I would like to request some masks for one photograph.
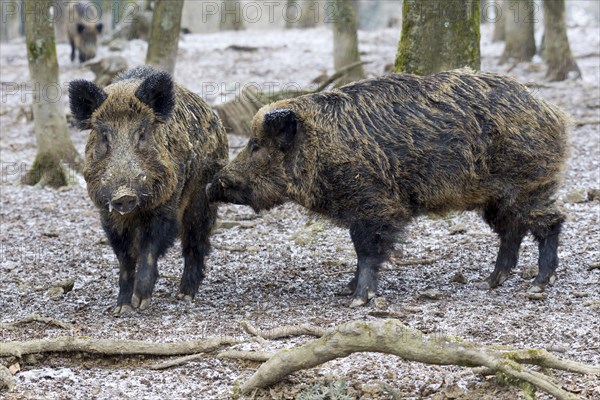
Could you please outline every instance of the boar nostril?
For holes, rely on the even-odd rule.
[[[111,208],[116,210],[121,214],[129,213],[131,211],[138,205],[139,200],[137,196],[133,195],[125,195],[112,200],[111,201]]]

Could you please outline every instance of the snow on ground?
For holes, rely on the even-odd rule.
[[[496,237],[475,213],[453,214],[443,219],[418,218],[396,249],[401,259],[436,259],[435,264],[396,267],[390,262],[381,275],[379,303],[349,310],[346,298],[334,296],[350,278],[355,258],[347,231],[318,221],[290,203],[257,216],[244,206],[225,206],[220,209],[221,219],[243,223],[217,230],[213,238],[215,249],[208,261],[209,273],[194,304],[183,304],[175,298],[182,262],[177,244],[160,263],[161,274],[150,310],[117,319],[110,314],[116,300],[118,268],[81,179],[77,185],[59,191],[19,185],[18,179],[36,155],[33,125],[20,115],[32,98],[24,89],[28,73],[23,40],[1,45],[2,86],[0,154],[2,169],[1,199],[0,321],[11,321],[35,313],[60,319],[73,325],[66,330],[34,323],[0,331],[1,340],[22,340],[67,335],[171,341],[227,335],[248,339],[238,325],[244,319],[262,328],[306,322],[328,327],[352,319],[372,320],[374,311],[385,312],[424,332],[456,335],[481,343],[550,348],[571,359],[598,365],[600,361],[600,270],[588,269],[600,260],[600,211],[598,201],[573,204],[568,195],[600,188],[600,142],[598,123],[573,127],[573,153],[560,194],[571,217],[561,237],[559,279],[545,300],[533,301],[523,297],[529,282],[516,274],[501,287],[488,293],[475,289],[475,283],[492,271],[497,247]],[[165,371],[150,371],[146,366],[154,361],[143,357],[94,357],[76,354],[27,357],[22,362],[15,389],[0,394],[7,399],[40,398],[48,399],[181,398],[222,399],[232,396],[232,387],[248,378],[258,365],[217,359],[211,356]],[[240,87],[250,83],[265,87],[306,86],[322,72],[332,74],[331,32],[323,27],[309,30],[252,31],[186,35],[181,40],[175,78],[213,104],[231,99]],[[458,367],[439,367],[403,362],[389,355],[357,354],[296,374],[270,391],[258,392],[257,398],[290,398],[319,384],[345,381],[350,397],[391,398],[388,387],[405,398],[445,399],[452,390],[464,391],[462,398],[514,399],[523,395]],[[583,81],[545,82],[545,67],[540,61],[515,65],[510,72],[523,82],[539,82],[538,95],[566,109],[577,120],[598,120],[600,108],[600,31],[598,26],[571,26],[569,33],[573,50],[583,74]],[[360,32],[360,47],[368,76],[382,75],[386,64],[393,62],[399,33],[397,29]],[[512,65],[497,66],[503,44],[490,42],[491,25],[482,25],[482,69],[505,73]],[[584,398],[600,398],[598,380],[558,372],[557,377]],[[93,79],[93,74],[68,61],[70,49],[62,43],[57,47],[63,85],[75,78]],[[537,246],[529,237],[523,244],[518,272],[537,264]],[[122,53],[133,67],[144,62],[146,43],[133,40]],[[74,290],[57,299],[49,299],[45,291],[55,282],[75,277]],[[306,337],[267,343],[267,351],[304,342]],[[435,301],[422,300],[417,293],[427,289],[441,290],[443,298]],[[70,127],[70,135],[82,153],[87,134]],[[247,139],[230,134],[232,155]],[[253,53],[227,49],[232,44],[258,47]],[[467,284],[452,282],[457,271],[466,276]],[[457,224],[466,226],[465,233],[449,234]],[[100,49],[99,58],[111,53],[105,48]],[[258,342],[244,348],[260,349]]]

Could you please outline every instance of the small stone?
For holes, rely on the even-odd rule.
[[[538,272],[538,267],[535,265],[528,265],[530,266],[526,266],[519,272],[519,276],[523,279],[528,280],[532,279],[537,276]]]
[[[547,298],[547,294],[542,292],[534,293],[532,293],[528,292],[527,294],[526,292],[526,297],[533,300],[538,300],[545,299]]]
[[[51,286],[55,287],[59,287],[63,289],[63,293],[67,293],[73,290],[75,279],[73,278],[69,278],[62,281],[56,283]]]
[[[588,297],[589,294],[587,292],[579,291],[573,291],[572,293],[574,297],[579,298]]]
[[[452,235],[463,234],[467,232],[467,228],[465,225],[461,224],[458,224],[451,227],[450,226],[449,233]]]
[[[586,198],[585,193],[583,190],[575,190],[571,192],[564,196],[563,201],[566,203],[576,204],[577,203],[584,203],[586,202]]]
[[[569,349],[568,347],[560,344],[552,344],[548,346],[545,349],[551,352],[562,353],[566,353]]]
[[[260,247],[258,246],[248,246],[246,249],[247,252],[252,253],[258,253],[260,251]]]
[[[418,293],[418,299],[436,300],[440,299],[443,297],[443,293],[441,291],[433,289],[429,289]]]
[[[587,269],[590,271],[596,269],[600,269],[600,262],[596,262],[591,264],[590,264]]]
[[[385,310],[388,308],[389,304],[389,303],[385,298],[381,297],[378,297],[374,299],[374,305],[375,309],[380,310]]]
[[[47,290],[47,296],[51,299],[57,299],[63,295],[65,293],[63,288],[62,287],[54,286]]]
[[[409,306],[406,306],[402,307],[402,310],[409,313],[421,313],[422,311],[419,307]]]
[[[467,283],[467,278],[461,273],[463,272],[456,272],[453,276],[451,280],[451,281],[456,283],[465,284]]]

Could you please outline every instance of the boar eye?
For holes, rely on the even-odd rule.
[[[146,134],[145,130],[141,130],[139,134],[139,141],[144,141],[146,138]]]
[[[102,144],[107,144],[109,143],[108,132],[106,131],[101,131],[100,134]]]
[[[259,150],[260,148],[260,147],[257,141],[253,140],[251,140],[248,145],[249,146],[249,150],[251,154],[252,154]]]

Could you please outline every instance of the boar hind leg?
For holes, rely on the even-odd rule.
[[[349,307],[356,307],[362,305],[367,304],[370,299],[376,295],[379,267],[388,257],[393,247],[393,243],[394,231],[390,228],[377,223],[365,222],[367,223],[353,223],[350,228],[350,234],[358,257],[357,268],[354,279],[347,285],[350,288],[354,287],[353,299]]]
[[[204,277],[204,260],[210,249],[210,245],[209,236],[216,219],[216,206],[210,205],[204,196],[202,199],[195,204],[191,204],[184,213],[182,225],[182,248],[184,260],[184,270],[181,279],[178,298],[188,301],[193,300],[200,284]]]
[[[483,290],[497,287],[503,283],[509,276],[512,269],[517,265],[520,245],[527,232],[526,226],[515,214],[499,208],[494,204],[486,206],[483,217],[486,221],[500,237],[500,246],[497,257],[494,270],[487,278],[477,286]]]
[[[138,267],[135,278],[134,293],[132,297],[132,306],[141,310],[145,309],[149,306],[151,297],[158,275],[158,258],[162,256],[174,242],[177,235],[178,228],[176,219],[168,215],[159,215],[155,216],[144,225],[141,229],[139,244],[140,248],[138,259]]]
[[[533,223],[531,224],[530,229],[538,244],[539,253],[538,264],[539,271],[537,276],[532,283],[529,292],[535,293],[542,292],[553,276],[558,265],[558,257],[557,252],[560,232],[565,216],[557,210],[544,215],[536,215]]]

